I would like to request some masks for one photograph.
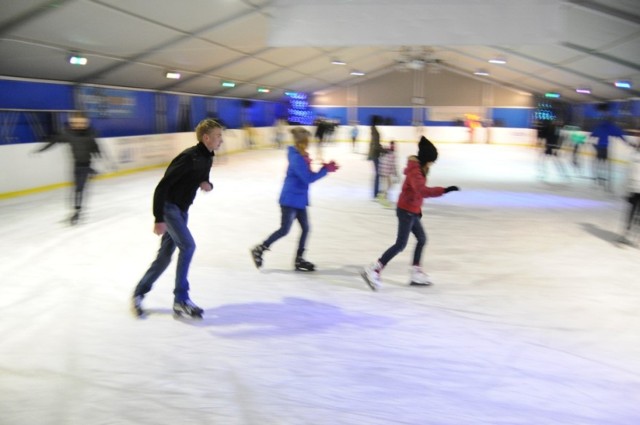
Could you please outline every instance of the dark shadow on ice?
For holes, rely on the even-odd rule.
[[[615,244],[620,235],[615,233],[608,230],[603,229],[591,223],[580,223],[583,229],[592,235],[597,237],[607,242],[613,243]]]
[[[227,305],[212,309],[206,310],[202,320],[188,322],[196,326],[218,327],[214,335],[229,338],[246,338],[288,336],[302,334],[318,333],[330,328],[338,326],[352,326],[370,329],[390,326],[395,321],[387,317],[360,313],[350,314],[333,305],[296,297],[288,297],[279,302],[259,302]]]

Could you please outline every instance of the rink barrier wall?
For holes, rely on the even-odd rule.
[[[0,200],[63,188],[72,185],[72,165],[68,146],[55,146],[44,152],[35,153],[44,143],[0,145],[0,168],[2,172],[0,183]],[[93,163],[99,179],[110,178],[165,167],[179,152],[196,143],[195,136],[192,132],[105,138],[97,138],[104,155]],[[423,134],[435,143],[471,143],[536,147],[537,143],[535,130],[516,128],[483,128],[474,130],[473,142],[466,127],[423,127],[401,126],[378,126],[382,143],[386,144],[392,140],[401,143],[416,143]],[[224,142],[217,154],[222,157],[250,149],[245,131],[240,129],[229,129],[224,132]],[[271,148],[275,146],[275,127],[270,127],[252,128],[253,139],[251,149]],[[615,161],[626,161],[629,154],[629,148],[615,138],[611,146],[611,158]],[[339,126],[332,140],[339,142],[351,142],[351,126]],[[369,142],[369,126],[359,126],[358,142]],[[286,130],[283,144],[291,144],[292,139],[290,132]],[[307,126],[308,130],[314,135],[315,127]],[[583,149],[584,154],[589,155],[588,149]]]

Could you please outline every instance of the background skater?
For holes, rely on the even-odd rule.
[[[102,156],[96,140],[96,134],[94,130],[90,125],[87,115],[83,112],[77,111],[70,113],[67,127],[58,135],[52,137],[47,145],[35,152],[41,152],[46,150],[58,143],[66,143],[70,146],[74,164],[73,172],[74,174],[74,196],[73,198],[74,212],[70,219],[72,226],[78,222],[83,203],[86,184],[90,176],[96,173],[91,166],[93,155]]]

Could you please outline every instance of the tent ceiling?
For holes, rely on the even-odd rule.
[[[365,79],[393,72],[406,71],[407,79],[416,67],[431,72],[446,70],[473,77],[474,70],[483,69],[491,74],[483,79],[493,83],[536,94],[555,91],[571,102],[589,102],[632,98],[640,95],[640,18],[637,0],[539,0],[539,4],[559,11],[559,15],[539,23],[540,39],[527,43],[508,35],[514,25],[495,25],[495,18],[505,11],[496,10],[505,0],[463,0],[454,3],[444,0],[398,0],[391,2],[364,0],[311,2],[307,0],[193,0],[182,2],[163,0],[0,0],[0,76],[52,80],[244,98],[279,98],[285,90],[313,92],[349,86]],[[452,26],[448,19],[439,30],[437,12],[456,4],[478,9],[491,18],[497,30],[487,32],[474,16],[460,16],[455,23],[465,35],[477,33],[480,40],[498,39],[502,42],[486,44],[425,44],[423,39]],[[323,43],[313,38],[314,16],[308,16],[307,21],[291,20],[291,27],[306,25],[311,29],[298,38],[290,35],[274,44],[278,30],[288,29],[282,7],[318,5],[324,5],[328,17],[340,13],[335,29],[324,24],[325,35],[340,31],[340,45],[333,40]],[[395,12],[377,30],[376,45],[362,44],[362,33],[349,32],[341,22],[351,19],[354,10],[362,17],[383,13],[382,4],[410,12],[399,18]],[[71,66],[67,59],[73,51],[89,58],[87,66]],[[637,86],[629,90],[615,88],[613,81],[629,80]],[[430,18],[428,29],[415,45],[415,30],[420,28]],[[494,65],[486,62],[497,55],[507,59],[506,65]],[[165,71],[176,71],[182,74],[181,80],[166,80]],[[221,87],[222,80],[236,81],[237,87],[229,89]],[[592,95],[575,93],[577,87],[590,87]],[[256,87],[269,87],[272,93],[259,94]],[[367,75],[359,77],[350,75],[351,70],[363,71]],[[453,39],[455,33],[443,34],[439,40]],[[347,65],[333,65],[332,59],[344,61]],[[415,13],[417,6],[424,14]],[[518,11],[520,21],[524,11]]]

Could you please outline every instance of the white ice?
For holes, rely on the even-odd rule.
[[[359,269],[378,258],[395,239],[396,212],[371,200],[372,164],[364,159],[365,142],[355,154],[347,143],[324,148],[324,157],[336,159],[343,168],[311,186],[311,231],[306,258],[317,264],[318,272],[305,274],[291,270],[299,228],[272,246],[260,271],[253,266],[248,249],[263,240],[280,225],[278,197],[286,166],[284,150],[256,150],[221,159],[212,169],[213,192],[198,195],[190,211],[190,226],[198,245],[190,270],[191,298],[206,310],[203,321],[175,320],[171,313],[175,260],[144,301],[151,314],[144,320],[135,319],[128,309],[133,288],[154,257],[160,240],[152,232],[151,196],[163,169],[91,182],[85,215],[78,226],[69,226],[69,188],[0,201],[0,425],[187,424],[258,425],[418,425],[427,424],[635,425],[640,424],[640,250],[615,244],[626,209],[621,182],[622,164],[616,164],[614,192],[608,192],[574,173],[567,182],[550,165],[545,179],[538,178],[538,151],[525,147],[480,145],[439,145],[440,157],[429,178],[429,185],[459,185],[463,190],[425,201],[423,221],[429,240],[422,259],[435,284],[426,288],[408,287],[408,268],[415,240],[383,270],[383,290],[373,293],[360,278]],[[416,150],[414,143],[400,144],[399,163]]]

